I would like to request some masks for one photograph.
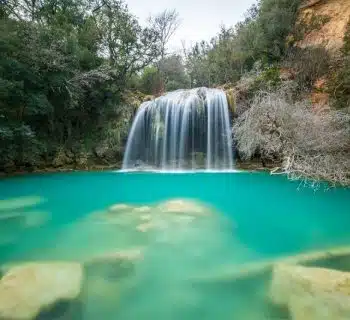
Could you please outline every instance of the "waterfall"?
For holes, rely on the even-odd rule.
[[[152,101],[145,102],[140,106],[133,123],[128,139],[123,162],[123,169],[135,169],[139,167],[166,170],[180,170],[205,168],[209,170],[229,170],[233,168],[233,152],[229,111],[228,105],[225,93],[218,89],[198,88],[194,89],[173,91]]]

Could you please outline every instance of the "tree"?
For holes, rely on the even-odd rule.
[[[136,51],[141,49],[144,31],[132,19],[129,24],[120,24],[120,38],[123,42],[116,53],[119,60],[114,64],[104,53],[105,44],[96,16],[99,10],[93,13],[93,9],[97,8],[97,4],[78,0],[47,0],[35,1],[9,0],[0,21],[0,45],[2,56],[0,63],[0,99],[0,168],[37,167],[43,164],[50,165],[56,156],[67,150],[70,155],[74,149],[74,157],[70,156],[70,163],[80,163],[79,156],[81,150],[91,150],[98,143],[102,143],[108,135],[104,134],[105,128],[110,128],[109,123],[113,121],[120,129],[118,135],[113,135],[120,146],[126,130],[125,125],[132,115],[134,109],[126,110],[123,105],[123,94],[126,88],[125,78],[136,69],[140,61],[129,63],[141,55]],[[130,17],[123,4],[121,11],[111,11],[116,17]],[[130,54],[123,52],[123,45],[133,44]],[[137,43],[128,41],[128,37],[136,37]],[[123,69],[127,65],[127,75],[123,74]]]
[[[260,0],[257,5],[253,5],[248,11],[244,21],[240,22],[231,28],[221,27],[219,34],[209,42],[201,43],[196,44],[186,56],[186,66],[191,78],[192,85],[208,85],[210,86],[221,85],[229,82],[234,83],[240,79],[241,75],[252,70],[256,62],[261,61],[264,66],[268,66],[273,63],[278,63],[284,58],[287,47],[286,44],[286,37],[293,31],[297,15],[297,11],[301,0]]]
[[[157,68],[154,66],[149,66],[144,69],[141,75],[140,82],[140,90],[144,93],[153,95],[158,93],[161,89],[162,85],[159,72]]]
[[[161,51],[159,45],[160,37],[157,30],[148,27],[142,28],[135,17],[129,12],[127,7],[122,1],[116,0],[103,0],[102,3],[93,10],[93,14],[99,33],[101,41],[101,45],[100,49],[103,55],[108,56],[111,66],[117,70],[119,84],[124,85],[128,76],[141,70],[154,61],[159,57]]]
[[[159,47],[159,58],[156,63],[157,68],[159,74],[157,78],[159,78],[161,86],[159,88],[159,93],[166,91],[166,76],[163,72],[161,65],[165,64],[164,60],[166,59],[167,53],[167,45],[169,41],[179,26],[180,22],[179,15],[176,10],[164,10],[164,11],[154,16],[149,17],[148,21],[151,27],[151,29],[155,31],[159,38],[158,49]]]
[[[170,91],[178,89],[182,89],[189,88],[189,79],[185,71],[185,67],[184,66],[182,56],[174,54],[170,55],[159,62],[159,68],[163,77],[164,82],[166,91]]]
[[[185,63],[188,74],[190,78],[190,84],[191,88],[196,87],[206,86],[210,87],[212,83],[212,76],[210,68],[208,54],[211,49],[211,45],[204,41],[195,44],[191,49],[189,49],[186,55],[186,61]]]
[[[166,55],[166,47],[169,41],[176,31],[180,25],[181,21],[180,21],[178,12],[174,9],[172,10],[165,10],[157,15],[149,17],[149,23],[159,36],[160,56],[160,60],[164,59]]]

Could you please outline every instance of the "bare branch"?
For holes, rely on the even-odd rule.
[[[324,180],[345,185],[350,185],[350,114],[334,110],[318,114],[314,113],[308,101],[293,102],[289,99],[285,88],[278,92],[262,93],[255,98],[250,109],[240,116],[234,127],[234,136],[240,156],[247,160],[257,156],[280,163],[282,171],[286,173],[293,179],[302,179],[309,178],[319,180]]]
[[[165,10],[157,15],[149,18],[149,22],[154,30],[157,32],[160,39],[160,45],[161,59],[163,59],[166,54],[166,47],[169,41],[179,27],[181,23],[178,12],[174,9],[172,10]]]

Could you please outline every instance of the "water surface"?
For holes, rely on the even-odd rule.
[[[221,282],[210,281],[210,277],[217,275],[223,270],[233,270],[241,265],[317,250],[350,245],[350,236],[348,229],[350,218],[349,202],[350,190],[345,188],[315,190],[287,180],[284,176],[271,176],[265,173],[190,173],[108,172],[42,174],[4,179],[0,181],[1,200],[35,195],[45,200],[34,207],[20,209],[29,213],[38,211],[50,213],[51,219],[45,224],[19,232],[14,241],[3,243],[1,247],[1,262],[48,260],[71,260],[84,262],[106,253],[137,248],[143,252],[143,257],[125,277],[117,277],[112,280],[104,275],[91,277],[90,293],[84,304],[84,319],[95,319],[101,316],[105,319],[149,319],[159,317],[166,319],[273,319],[266,308],[266,279]],[[129,204],[134,207],[149,206],[153,209],[160,203],[168,199],[192,199],[208,207],[213,214],[207,219],[196,218],[190,223],[183,224],[179,219],[160,215],[161,228],[139,232],[133,222],[128,222],[124,225],[109,223],[96,223],[92,213],[100,212],[115,204]]]

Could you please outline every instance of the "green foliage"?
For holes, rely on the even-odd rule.
[[[334,78],[330,84],[329,91],[331,95],[335,100],[335,106],[338,108],[348,108],[350,105],[350,55],[346,56],[342,65],[340,69],[335,73]]]
[[[185,71],[185,68],[182,59],[181,55],[177,55],[169,55],[159,62],[159,66],[160,76],[162,77],[165,84],[165,90],[168,91],[176,90],[182,88],[189,88],[189,79]]]
[[[297,10],[301,0],[261,0],[257,5],[253,5],[247,13],[246,19],[242,22],[238,23],[234,28],[222,28],[218,36],[209,43],[203,43],[195,45],[187,55],[187,65],[191,78],[192,84],[212,86],[229,82],[236,82],[242,75],[253,68],[255,62],[260,61],[268,65],[280,61],[284,56],[286,49],[286,38],[293,30],[297,15]]]
[[[0,63],[0,168],[15,167],[35,167],[53,160],[61,148],[74,149],[77,143],[84,143],[92,131],[98,137],[103,129],[102,124],[112,120],[118,123],[129,113],[123,106],[122,94],[125,90],[129,79],[151,61],[157,58],[157,34],[149,28],[142,28],[130,13],[123,2],[116,0],[104,1],[102,4],[80,0],[43,0],[32,2],[17,0],[9,0],[0,20],[0,49],[2,53]],[[118,144],[122,144],[126,134],[124,129],[117,138]],[[78,149],[85,149],[81,145]]]
[[[330,16],[326,15],[318,15],[312,12],[311,16],[306,17],[301,21],[297,24],[293,32],[294,37],[296,41],[304,39],[305,35],[306,35],[314,31],[318,31],[326,24],[331,20]]]
[[[333,79],[330,82],[329,88],[329,92],[335,100],[335,106],[338,108],[350,108],[350,21],[348,24],[346,33],[344,39],[344,45],[342,49],[343,55],[343,60],[341,64],[338,68],[333,75]]]
[[[300,90],[307,90],[311,89],[315,82],[315,81],[328,74],[330,67],[331,58],[326,49],[322,47],[318,47],[302,48],[294,47],[289,50],[284,61],[283,62],[283,66],[292,70],[295,74],[295,79],[297,83]]]
[[[155,94],[159,92],[161,88],[161,81],[160,74],[157,68],[153,66],[151,66],[144,69],[140,80],[140,89],[143,93],[148,94]]]
[[[181,56],[175,54],[167,56],[159,61],[156,66],[150,66],[144,69],[140,79],[139,90],[146,94],[158,94],[164,91],[171,91],[183,88],[190,88],[190,80],[186,72]]]
[[[247,97],[248,99],[252,99],[259,91],[265,91],[272,90],[278,87],[281,83],[280,73],[279,68],[275,66],[271,66],[266,68],[255,76],[253,77],[253,81],[247,89]]]
[[[349,20],[346,31],[344,38],[344,43],[343,50],[342,50],[344,55],[347,56],[349,56],[350,54],[350,22]]]

